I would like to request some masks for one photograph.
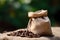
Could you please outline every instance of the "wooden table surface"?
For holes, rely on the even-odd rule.
[[[60,27],[51,27],[52,31],[54,35],[54,37],[46,37],[34,38],[29,38],[21,37],[11,36],[7,36],[6,34],[8,33],[1,34],[0,35],[0,40],[60,40]],[[7,32],[9,33],[11,32]]]

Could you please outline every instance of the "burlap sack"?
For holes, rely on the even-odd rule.
[[[52,31],[51,31],[51,24],[49,19],[48,16],[46,16],[47,14],[45,15],[45,13],[47,13],[47,11],[45,11],[44,9],[43,11],[40,10],[40,11],[37,11],[33,13],[32,11],[32,14],[34,14],[34,13],[37,14],[37,16],[36,15],[34,16],[32,15],[32,16],[27,15],[31,18],[29,20],[27,29],[35,34],[41,34],[41,35],[52,35]],[[38,15],[40,15],[38,18]],[[44,10],[45,12],[43,12]],[[41,14],[43,14],[42,16]],[[40,14],[39,14],[40,13]],[[44,16],[45,15],[45,16]]]

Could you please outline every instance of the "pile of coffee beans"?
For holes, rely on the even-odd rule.
[[[21,30],[16,32],[14,32],[6,35],[11,36],[17,36],[24,37],[35,38],[40,37],[40,35],[32,33],[32,32],[25,30]]]
[[[54,35],[44,34],[46,33],[39,34],[35,34],[30,31],[26,30],[18,30],[20,31],[13,32],[9,34],[6,35],[11,36],[18,36],[23,37],[34,38],[38,38],[42,36],[51,37],[55,36]]]

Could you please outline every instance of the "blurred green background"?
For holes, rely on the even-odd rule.
[[[54,13],[55,15],[56,10],[60,9],[60,0],[0,0],[0,27],[3,26],[1,27],[6,26],[10,26],[10,25],[15,27],[18,28],[23,28],[27,27],[28,21],[29,20],[28,15],[29,10],[30,11],[34,11],[41,10],[41,9],[48,10],[48,15],[51,21],[52,26],[56,25],[55,24],[55,21],[53,17]]]

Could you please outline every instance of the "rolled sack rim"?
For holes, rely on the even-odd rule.
[[[32,12],[28,12],[28,17],[38,17],[47,16],[47,10],[38,10],[40,11]]]

